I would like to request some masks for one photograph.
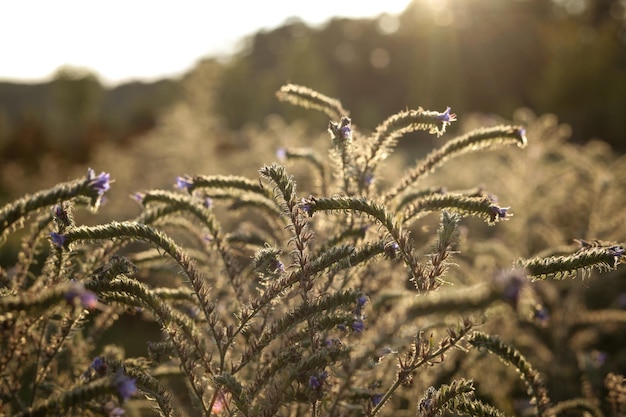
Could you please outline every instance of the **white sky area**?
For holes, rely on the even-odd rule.
[[[291,17],[297,17],[312,25],[319,25],[334,17],[374,17],[383,13],[400,14],[411,1],[408,0],[181,0],[0,0],[0,80],[26,82],[47,80],[60,66],[67,65],[90,69],[107,85],[133,80],[150,80],[185,73],[202,57],[225,55],[234,52],[240,39],[261,29],[271,29],[279,26]]]

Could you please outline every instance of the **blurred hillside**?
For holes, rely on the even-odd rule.
[[[10,162],[34,173],[45,170],[43,159],[53,157],[69,165],[89,163],[100,144],[125,146],[152,130],[164,114],[178,102],[208,89],[214,102],[201,117],[213,118],[232,131],[250,123],[262,123],[269,114],[280,113],[289,120],[312,115],[279,103],[273,96],[278,87],[288,81],[306,85],[342,100],[360,127],[369,130],[386,117],[406,107],[423,107],[441,110],[450,105],[455,113],[486,112],[508,117],[518,107],[529,107],[538,113],[551,112],[573,127],[573,140],[582,141],[599,136],[621,151],[626,150],[623,134],[626,129],[626,88],[625,1],[610,0],[453,0],[438,2],[415,0],[399,17],[385,16],[361,20],[334,19],[322,27],[310,27],[296,19],[272,31],[258,33],[226,63],[207,59],[180,80],[125,84],[108,89],[93,74],[79,69],[61,68],[50,83],[30,85],[0,83],[0,166]],[[213,67],[211,81],[195,75],[207,62]],[[316,133],[327,123],[324,116],[313,115]],[[6,192],[6,186],[0,183],[0,193]],[[189,79],[201,79],[194,85]]]

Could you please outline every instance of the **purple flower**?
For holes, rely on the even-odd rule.
[[[310,376],[308,384],[313,389],[318,389],[321,387],[322,383],[318,378],[318,377],[311,375],[313,376]]]
[[[132,197],[134,200],[140,203],[142,203],[144,198],[145,198],[145,194],[140,192],[137,192],[133,194]]]
[[[349,124],[342,127],[341,127],[340,131],[343,139],[350,140],[352,139],[352,131],[350,126]]]
[[[282,161],[286,160],[287,156],[287,151],[285,148],[281,147],[276,150],[276,158],[281,161]]]
[[[622,247],[618,245],[614,245],[610,247],[609,246],[608,250],[610,254],[614,256],[619,257],[623,256],[625,252],[625,249]]]
[[[360,333],[365,329],[365,325],[362,319],[358,319],[354,321],[351,327],[355,332]]]
[[[364,295],[360,295],[357,299],[357,304],[359,307],[363,307],[367,302],[368,300],[366,296]]]
[[[495,205],[492,205],[489,207],[490,211],[490,221],[493,222],[497,219],[500,218],[506,218],[509,207],[502,207],[502,208]]]
[[[338,324],[337,327],[340,331],[346,331],[347,329],[345,324]]]
[[[98,176],[95,176],[95,172],[92,168],[88,168],[87,179],[90,187],[96,191],[100,197],[101,196],[110,189],[110,173],[101,172]]]
[[[66,242],[66,238],[63,234],[55,233],[57,232],[52,232],[48,235],[50,235],[52,241],[57,247],[62,248],[63,248]]]
[[[136,380],[125,375],[124,374],[122,369],[120,368],[115,376],[114,381],[115,387],[119,396],[124,401],[129,399],[132,395],[136,393],[137,389],[136,384]]]
[[[208,209],[210,209],[213,205],[213,200],[212,198],[207,196],[207,197],[204,198],[203,202],[203,206]]]
[[[66,209],[64,209],[62,205],[56,205],[53,211],[54,215],[59,222],[63,225],[66,226],[70,226],[71,223],[70,220],[68,212]]]
[[[311,214],[312,208],[311,209],[311,204],[307,199],[303,198],[302,197],[301,204],[302,210],[308,214]]]
[[[185,189],[189,191],[193,185],[193,180],[188,177],[180,177],[180,176],[176,178],[176,182],[175,186],[180,189]]]
[[[508,271],[497,276],[494,283],[501,289],[503,299],[515,308],[516,308],[521,290],[527,281],[526,275],[520,270],[511,270],[513,271]]]
[[[398,243],[396,242],[392,242],[387,244],[386,244],[384,248],[384,254],[390,259],[395,259],[397,255],[397,252],[400,248]]]
[[[105,375],[108,367],[104,360],[103,359],[99,357],[95,357],[90,366],[90,368],[94,370],[97,374],[102,375],[100,376]]]
[[[374,406],[377,406],[381,401],[383,399],[383,395],[381,394],[372,394],[370,398]]]
[[[125,414],[125,410],[117,406],[116,402],[112,400],[109,401],[108,401],[102,406],[102,410],[105,415],[109,417],[119,417]]]
[[[97,307],[98,305],[97,295],[91,291],[85,289],[82,283],[76,282],[71,285],[67,292],[63,295],[65,299],[68,303],[73,304],[77,298],[83,307],[83,308],[91,310]]]
[[[442,113],[440,113],[436,116],[438,120],[442,121],[446,124],[448,124],[453,121],[456,121],[456,115],[450,113],[451,109],[450,107],[447,107],[445,111]]]

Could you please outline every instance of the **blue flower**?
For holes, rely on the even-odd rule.
[[[303,198],[302,197],[301,204],[302,210],[308,214],[310,214],[312,210],[311,205],[311,204],[307,199]]]
[[[185,189],[189,191],[193,185],[193,180],[187,177],[180,177],[180,176],[176,178],[176,187],[180,189]]]
[[[448,124],[453,121],[456,121],[456,115],[450,113],[451,109],[450,107],[447,107],[445,111],[442,113],[440,113],[436,116],[438,120],[442,121],[446,124]]]
[[[102,410],[105,415],[109,417],[120,417],[125,414],[125,410],[119,407],[118,407],[116,402],[112,400],[111,400],[106,402],[106,403],[102,405]]]
[[[84,288],[83,284],[79,282],[74,282],[70,287],[65,293],[64,296],[65,300],[70,304],[74,303],[76,299],[78,299],[83,308],[91,310],[98,306],[98,302],[97,295],[91,291]]]
[[[308,384],[313,389],[318,389],[321,387],[322,383],[317,377],[312,375],[313,376],[310,376]]]
[[[114,381],[115,387],[119,396],[124,401],[129,399],[132,395],[136,393],[137,389],[136,384],[136,380],[125,375],[124,374],[122,369],[120,368],[115,376]]]
[[[100,197],[101,196],[110,189],[110,173],[101,172],[99,175],[95,176],[95,172],[92,168],[88,168],[87,179],[90,187],[96,191]]]
[[[104,360],[103,359],[99,357],[95,357],[90,366],[90,368],[94,370],[98,374],[102,376],[102,375],[106,374],[106,372],[108,367]]]
[[[59,222],[64,226],[70,226],[71,223],[68,212],[62,205],[56,205],[53,211],[54,215],[58,221]]]
[[[281,161],[282,161],[286,160],[287,156],[287,151],[285,148],[281,147],[276,150],[276,158]]]
[[[516,308],[519,299],[520,293],[527,280],[526,276],[522,270],[512,270],[497,276],[495,280],[496,285],[501,289],[503,299],[513,307]]]
[[[366,296],[364,295],[360,295],[357,299],[357,304],[359,307],[363,307],[367,302],[368,300]]]
[[[370,398],[374,406],[377,406],[381,401],[383,399],[383,395],[381,394],[372,394]]]
[[[609,246],[608,250],[610,254],[616,257],[620,257],[624,255],[625,253],[625,249],[622,247],[618,245],[614,245],[610,247]]]
[[[52,232],[48,235],[50,235],[52,241],[57,247],[62,248],[63,248],[66,242],[66,236],[63,236],[65,235],[54,232]]]
[[[365,325],[362,319],[358,319],[354,321],[351,327],[355,332],[360,333],[365,329]]]
[[[490,221],[493,222],[498,218],[502,219],[507,217],[507,213],[509,209],[509,207],[499,207],[496,205],[492,205],[489,207],[490,213]]]
[[[352,130],[350,126],[351,125],[346,125],[342,127],[341,127],[340,131],[343,139],[349,140],[352,139]]]

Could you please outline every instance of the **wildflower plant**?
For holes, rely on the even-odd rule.
[[[476,129],[448,141],[393,179],[385,178],[386,162],[403,135],[422,130],[440,137],[457,118],[448,107],[444,111],[406,110],[388,118],[370,135],[358,130],[339,101],[304,87],[290,84],[278,91],[280,100],[324,112],[330,117],[328,157],[307,149],[283,147],[276,153],[280,162],[261,166],[258,177],[181,173],[171,190],[146,190],[132,196],[143,208],[136,218],[91,226],[75,224],[74,211],[83,207],[96,209],[113,182],[108,174],[89,170],[85,177],[24,197],[0,209],[0,237],[23,231],[23,242],[15,267],[0,275],[0,411],[9,416],[140,414],[146,402],[157,415],[250,416],[297,415],[325,416],[406,414],[428,416],[446,414],[503,416],[512,411],[506,403],[493,404],[479,386],[493,377],[484,373],[471,380],[461,372],[487,352],[518,371],[532,415],[547,416],[575,409],[602,416],[602,398],[586,395],[553,401],[542,373],[492,325],[502,313],[518,323],[518,313],[538,297],[533,291],[550,280],[618,269],[625,256],[620,242],[582,241],[575,252],[518,259],[496,277],[479,276],[465,285],[455,278],[455,258],[464,263],[458,248],[466,219],[473,217],[494,228],[523,208],[503,206],[486,190],[453,191],[424,185],[422,180],[459,156],[509,146],[526,147],[526,128],[520,125],[502,125]],[[107,344],[103,334],[134,313],[158,325],[161,337],[143,341],[143,355],[129,355],[117,344]],[[608,373],[605,384],[611,408],[624,410],[624,377]],[[605,310],[594,319],[624,324],[626,317],[621,310]],[[532,312],[545,328],[552,319],[549,310],[535,302]],[[288,173],[290,164],[304,164],[310,177],[301,181]],[[223,216],[248,219],[247,228],[227,227]],[[437,226],[425,236],[421,228],[429,223],[436,212]],[[586,326],[595,321],[589,314],[571,326]],[[299,190],[299,183],[313,184],[310,190]]]

